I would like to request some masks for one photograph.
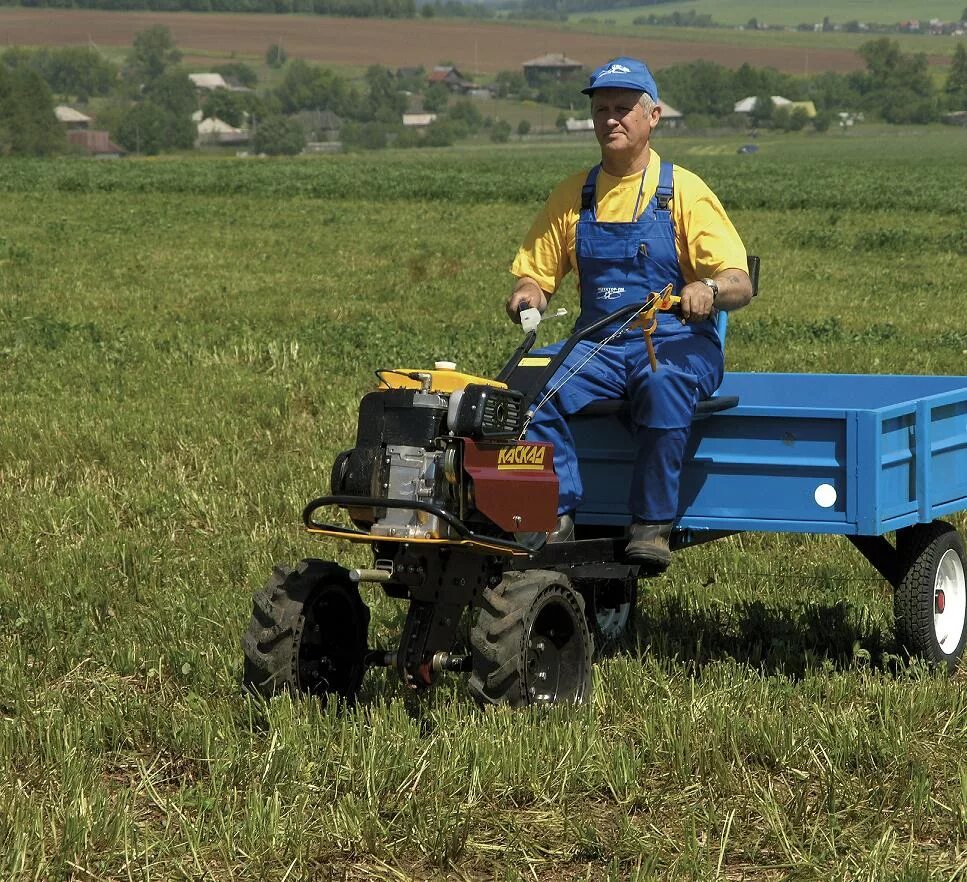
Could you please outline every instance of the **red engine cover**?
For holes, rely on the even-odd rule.
[[[553,465],[553,445],[549,443],[529,442],[486,442],[463,438],[463,469],[473,482],[475,507],[506,532],[550,532],[556,527],[559,484]]]

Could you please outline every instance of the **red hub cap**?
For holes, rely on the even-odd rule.
[[[935,608],[937,613],[941,615],[944,611],[945,605],[945,595],[943,590],[937,590],[935,596]]]

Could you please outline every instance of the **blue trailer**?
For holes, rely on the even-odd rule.
[[[470,692],[481,704],[525,704],[584,700],[589,692],[591,659],[619,640],[628,628],[644,567],[623,557],[630,516],[627,497],[635,451],[626,401],[596,402],[571,419],[585,487],[573,541],[545,542],[556,521],[557,483],[550,446],[525,441],[527,415],[572,348],[614,320],[640,321],[645,308],[633,305],[570,337],[554,358],[529,354],[537,335],[533,328],[494,381],[457,373],[448,362],[429,370],[377,370],[381,385],[362,399],[355,446],[336,457],[329,495],[311,500],[302,517],[312,534],[370,545],[373,567],[348,569],[333,561],[304,560],[294,568],[277,568],[266,587],[255,595],[252,622],[244,639],[246,684],[266,697],[284,689],[353,701],[368,666],[391,666],[411,688],[429,688],[442,671],[468,671]],[[842,534],[893,585],[896,634],[901,649],[953,670],[961,658],[967,637],[964,541],[945,517],[967,508],[967,377],[731,373],[713,398],[699,405],[690,436],[672,545],[673,550],[746,531]],[[387,595],[410,602],[399,645],[377,651],[368,645],[369,611],[358,589],[364,583],[378,583]],[[317,511],[333,507],[343,510],[353,526],[317,520]],[[469,652],[461,648],[460,623],[470,610]],[[722,313],[719,328],[723,340],[728,316]]]
[[[928,376],[732,373],[693,425],[682,480],[680,507],[671,547],[680,548],[744,531],[838,534],[851,541],[894,588],[897,639],[907,650],[953,668],[964,650],[966,600],[963,544],[955,528],[940,519],[967,509],[967,376]],[[575,520],[589,526],[628,523],[627,493],[634,457],[634,440],[622,401],[591,406],[572,421],[587,493]],[[886,536],[895,532],[895,545]]]

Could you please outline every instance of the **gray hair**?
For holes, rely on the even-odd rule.
[[[656,106],[656,102],[645,92],[642,92],[640,97],[638,103],[642,108],[646,116],[650,115],[652,109]]]

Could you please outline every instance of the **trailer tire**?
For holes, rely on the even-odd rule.
[[[938,519],[930,524],[916,526],[900,532],[897,539],[899,578],[894,593],[895,630],[897,642],[908,654],[921,657],[934,664],[944,666],[951,672],[956,668],[967,642],[967,587],[965,583],[965,555],[964,544],[955,527]]]
[[[470,692],[479,704],[520,707],[532,704],[583,703],[590,695],[593,642],[586,621],[583,599],[564,576],[552,571],[531,570],[507,574],[500,584],[483,592],[471,636],[472,672],[469,683]]]
[[[593,639],[595,660],[603,659],[626,647],[633,635],[636,618],[637,592],[637,575],[624,578],[606,579],[575,579],[574,584],[584,601],[587,624]]]
[[[317,696],[325,703],[332,695],[349,704],[354,703],[364,675],[370,614],[347,570],[334,562],[306,559],[293,568],[277,565],[265,587],[254,594],[252,619],[242,642],[244,656],[243,685],[253,694],[269,698],[284,692]]]

